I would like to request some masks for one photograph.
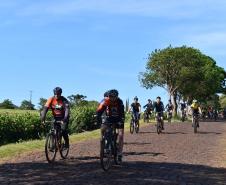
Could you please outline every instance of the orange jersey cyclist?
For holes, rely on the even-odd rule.
[[[51,109],[55,121],[62,121],[61,130],[62,128],[62,134],[64,138],[65,142],[65,147],[69,147],[68,129],[69,117],[69,103],[67,99],[65,97],[61,96],[62,92],[62,90],[60,87],[56,87],[53,91],[54,92],[54,96],[48,99],[48,100],[45,105],[43,110],[41,113],[41,121],[44,122],[45,122],[46,115],[49,109]]]
[[[114,89],[111,90],[110,90],[105,94],[105,98],[101,101],[99,105],[96,113],[97,115],[97,120],[101,125],[101,138],[102,138],[104,133],[107,128],[107,124],[111,123],[115,123],[117,130],[118,128],[119,146],[119,151],[118,160],[121,161],[122,161],[123,144],[124,134],[124,122],[125,118],[124,107],[123,101],[118,97],[118,91]],[[104,118],[102,120],[102,115],[105,114]]]

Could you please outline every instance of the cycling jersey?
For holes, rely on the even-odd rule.
[[[125,115],[124,114],[124,106],[122,101],[119,97],[116,101],[110,101],[110,98],[106,97],[108,98],[103,99],[100,103],[97,109],[97,116],[98,122],[100,122],[102,114],[105,112],[106,116],[106,120],[104,121],[113,123],[118,122],[124,122]]]
[[[68,107],[69,107],[69,103],[67,99],[65,97],[61,96],[61,97],[57,99],[58,98],[53,97],[49,98],[45,105],[45,106],[47,109],[51,108],[53,116],[55,117],[53,118],[63,118],[65,116],[65,112]]]
[[[171,103],[170,105],[170,103],[166,105],[166,108],[169,112],[169,110],[173,110],[173,104]]]
[[[182,103],[180,104],[181,110],[184,110],[186,107],[186,103]]]
[[[152,110],[153,106],[152,103],[148,103],[144,106],[142,107],[145,108],[146,106],[147,110]]]
[[[133,113],[134,112],[139,112],[140,111],[139,107],[141,107],[140,103],[132,103],[131,105]]]
[[[160,101],[159,103],[155,102],[153,106],[153,109],[157,112],[163,112],[164,111],[164,107],[163,102]]]
[[[191,108],[194,110],[198,110],[200,106],[199,105],[198,103],[192,103]]]

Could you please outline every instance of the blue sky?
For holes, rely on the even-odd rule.
[[[0,101],[8,98],[18,105],[25,99],[29,99],[29,90],[33,91],[33,103],[37,105],[40,97],[49,98],[52,94],[52,89],[56,86],[61,86],[65,96],[77,93],[85,95],[91,100],[101,100],[105,90],[112,88],[117,88],[122,99],[133,98],[136,94],[144,105],[147,98],[155,99],[159,94],[166,102],[168,98],[167,92],[160,88],[155,88],[151,90],[147,90],[141,87],[138,80],[138,73],[144,71],[147,56],[152,50],[164,48],[170,45],[175,46],[188,45],[199,49],[204,53],[214,58],[218,65],[226,69],[226,0],[208,0],[204,1],[198,0],[177,1],[173,0],[91,0],[87,1],[77,0],[41,0],[37,1],[31,0],[1,0],[0,5],[0,56],[1,72]]]

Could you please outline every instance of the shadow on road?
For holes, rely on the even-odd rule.
[[[61,161],[53,165],[49,165],[48,163],[29,163],[7,164],[0,165],[0,181],[1,185],[6,184],[26,185],[27,184],[48,184],[77,185],[75,184],[84,185],[121,185],[119,184],[128,185],[133,185],[140,184],[138,185],[149,184],[147,185],[155,184],[164,185],[189,184],[222,185],[226,183],[226,169],[220,168],[214,168],[206,166],[174,163],[165,163],[143,162],[124,162],[122,166],[113,166],[109,172],[103,172],[98,161],[88,162],[80,162],[71,160]]]
[[[125,142],[124,145],[143,145],[141,146],[145,145],[149,145],[153,143],[147,142],[146,143],[144,142],[145,143],[139,142]]]
[[[215,132],[210,132],[198,131],[198,134],[210,134],[221,135],[223,133]]]
[[[126,152],[125,151],[124,156],[131,156],[129,155],[135,156],[139,156],[143,155],[148,156],[154,156],[163,155],[163,153],[159,153],[149,152]]]

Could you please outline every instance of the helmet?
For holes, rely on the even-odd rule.
[[[193,101],[193,103],[197,103],[198,102],[195,98]]]
[[[109,91],[107,91],[104,93],[104,97],[108,97],[109,95]]]
[[[134,100],[138,101],[138,97],[136,96],[135,95]]]
[[[155,99],[160,99],[161,101],[161,97],[159,96]]]
[[[148,99],[148,102],[152,101],[150,100],[152,99]]]
[[[171,99],[169,99],[168,102],[171,102]]]
[[[62,89],[59,87],[57,87],[53,89],[53,91],[54,95],[61,94],[62,94]]]
[[[107,92],[108,96],[114,97],[118,97],[118,93],[119,94],[117,90],[115,89],[111,89],[113,90],[110,90]]]

